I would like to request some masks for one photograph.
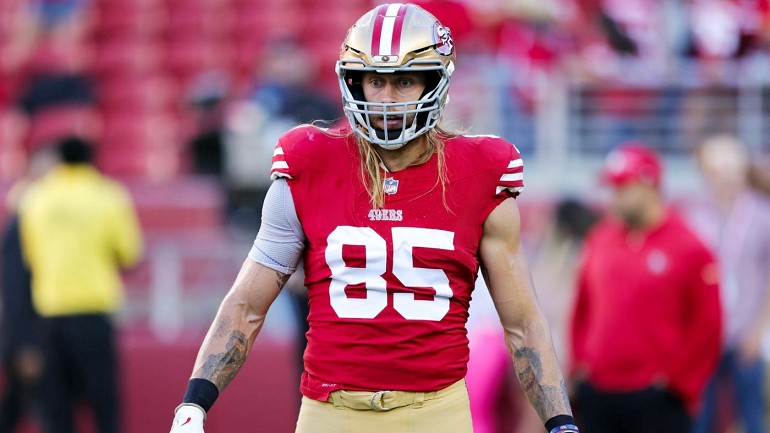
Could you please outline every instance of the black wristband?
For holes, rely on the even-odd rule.
[[[192,403],[197,405],[204,409],[207,413],[219,396],[219,391],[215,384],[208,380],[200,378],[192,378],[188,383],[186,391],[183,399],[183,403]]]
[[[551,432],[555,429],[562,426],[574,426],[574,418],[569,415],[558,415],[551,418],[545,423],[545,427],[547,432]]]

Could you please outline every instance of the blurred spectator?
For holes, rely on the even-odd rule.
[[[65,21],[69,19],[73,19],[75,15],[82,12],[89,2],[88,0],[37,0],[32,2],[34,6],[38,8],[39,12],[39,18],[42,26],[46,28],[51,28],[57,25],[61,25]]]
[[[0,431],[8,433],[16,431],[24,415],[38,415],[39,407],[39,387],[44,367],[40,332],[40,319],[32,305],[30,273],[23,259],[19,230],[19,222],[16,213],[18,203],[28,184],[46,173],[55,161],[50,149],[46,148],[34,153],[30,158],[25,175],[16,182],[7,195],[6,206],[11,215],[3,231],[0,258],[0,288],[2,295],[2,313],[0,317],[0,358],[4,366],[5,384],[0,409]]]
[[[692,71],[699,81],[708,85],[733,83],[734,79],[734,59],[744,58],[756,51],[760,30],[760,17],[759,2],[743,2],[699,0],[688,1],[688,27],[690,39],[687,54],[699,60],[698,68]]]
[[[713,255],[688,227],[679,215],[667,207],[661,193],[661,163],[658,155],[647,146],[629,142],[609,153],[602,177],[612,188],[611,213],[589,233],[578,273],[577,293],[572,322],[572,379],[577,387],[577,407],[586,431],[595,433],[632,431],[681,433],[689,431],[703,391],[717,363],[720,346],[721,317],[719,301],[717,265]]]
[[[28,76],[26,85],[19,98],[19,104],[28,114],[33,115],[47,107],[60,104],[90,104],[95,100],[92,80],[87,74],[87,67],[90,61],[90,54],[85,42],[87,23],[86,16],[82,13],[86,2],[82,0],[41,0],[31,3],[36,7],[39,31],[34,52],[25,72]]]
[[[268,43],[255,71],[253,86],[246,95],[231,106],[226,118],[225,153],[225,178],[231,193],[231,208],[238,209],[250,208],[257,212],[261,209],[261,202],[270,184],[269,176],[262,175],[269,172],[275,144],[281,135],[298,124],[320,121],[332,121],[342,117],[340,105],[318,91],[314,79],[317,69],[314,57],[308,54],[297,41],[291,38],[281,38]],[[252,212],[246,211],[248,227],[253,225]]]
[[[748,184],[749,154],[744,144],[733,135],[716,135],[708,138],[697,148],[696,157],[708,190],[706,197],[698,202],[700,205],[691,209],[691,217],[694,227],[717,253],[721,268],[723,309],[725,320],[725,336],[721,363],[707,390],[703,410],[697,424],[696,433],[712,433],[719,410],[717,402],[724,400],[717,397],[725,380],[730,382],[734,397],[734,404],[746,433],[758,433],[767,431],[764,418],[765,402],[765,367],[761,352],[761,345],[770,320],[770,201],[753,191]]]
[[[46,354],[42,400],[44,429],[46,433],[74,433],[73,412],[74,397],[82,391],[93,412],[98,433],[115,433],[122,430],[119,411],[115,335],[110,316],[117,311],[124,296],[118,269],[136,264],[142,250],[141,236],[129,194],[122,186],[103,177],[91,164],[92,145],[80,138],[65,138],[56,145],[61,162],[45,176],[31,185],[20,206],[20,230],[24,256],[31,270],[33,302],[36,311],[43,319],[43,329]]]
[[[568,337],[569,327],[566,318],[573,303],[575,280],[579,254],[588,231],[594,226],[598,219],[598,214],[581,200],[574,198],[565,198],[556,203],[552,220],[543,240],[533,259],[532,271],[542,308],[552,330],[552,336],[557,354],[563,367],[568,366]]]
[[[17,79],[11,100],[29,119],[29,133],[25,141],[26,148],[31,149],[65,135],[96,137],[100,127],[93,77],[90,72],[92,53],[88,38],[90,22],[87,0],[37,0],[26,3],[34,19],[29,24],[33,29],[33,43],[23,64],[16,71]]]
[[[94,91],[91,80],[87,77],[75,71],[59,70],[61,71],[46,71],[34,77],[26,92],[21,97],[19,104],[29,116],[33,116],[47,108],[59,105],[87,105],[95,102]]]
[[[752,187],[770,197],[770,161],[763,161],[754,161],[750,163],[749,172],[749,181]]]
[[[223,172],[224,144],[224,122],[225,106],[229,92],[230,80],[225,72],[211,70],[198,75],[192,82],[187,101],[194,125],[194,130],[189,140],[189,145],[193,162],[193,173],[200,174],[221,176]]]

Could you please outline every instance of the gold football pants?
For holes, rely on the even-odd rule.
[[[394,391],[366,392],[334,391],[327,402],[323,402],[303,397],[296,429],[296,433],[472,433],[469,399],[464,379],[444,389],[433,392],[416,392]]]

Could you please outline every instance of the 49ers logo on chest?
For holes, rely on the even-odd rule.
[[[368,214],[369,221],[403,221],[403,213],[401,209],[371,209]]]

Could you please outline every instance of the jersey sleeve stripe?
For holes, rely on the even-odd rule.
[[[503,174],[500,179],[500,181],[505,182],[511,182],[522,181],[523,179],[523,173],[509,173],[507,174]]]
[[[288,163],[285,159],[283,148],[279,146],[275,148],[271,168],[271,180],[274,180],[278,178],[286,178],[290,179],[293,177],[288,173],[290,172]]]
[[[506,169],[504,169],[496,186],[496,195],[500,195],[504,193],[511,193],[514,197],[519,195],[523,188],[524,184],[523,161],[516,152],[514,153],[508,164]]]

